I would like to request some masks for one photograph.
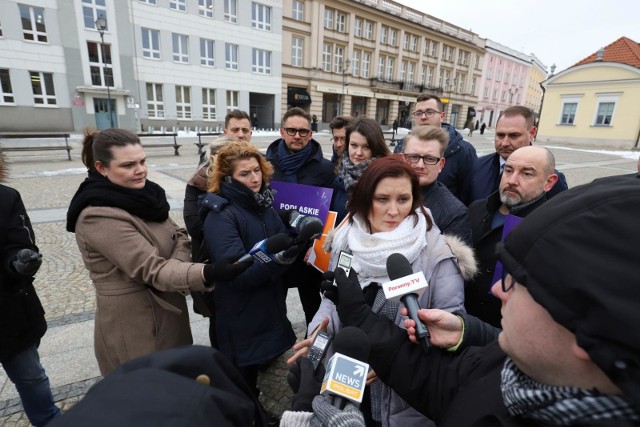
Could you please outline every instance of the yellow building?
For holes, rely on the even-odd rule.
[[[562,72],[552,76],[543,83],[545,92],[537,140],[544,143],[566,142],[584,146],[596,146],[610,148],[628,148],[637,147],[640,136],[640,45],[629,38],[621,38]]]

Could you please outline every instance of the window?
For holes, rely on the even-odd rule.
[[[362,70],[361,77],[364,78],[369,78],[370,74],[371,53],[367,52],[363,52],[362,59]]]
[[[170,3],[170,9],[172,9],[177,10],[182,12],[186,12],[186,0],[171,0]]]
[[[405,50],[409,50],[410,42],[410,35],[409,33],[405,33],[404,36],[404,42],[403,47]]]
[[[406,61],[402,61],[401,64],[400,72],[400,76],[399,77],[400,81],[405,82],[408,64],[408,62]]]
[[[336,30],[343,33],[346,32],[346,15],[342,13],[337,13],[336,18]]]
[[[213,11],[214,9],[213,0],[199,0],[198,7],[199,12],[198,12],[200,17],[201,16],[209,18],[213,18]]]
[[[388,57],[387,59],[386,76],[386,80],[391,81],[393,77],[394,65],[394,58]]]
[[[412,62],[409,62],[408,66],[407,75],[406,81],[411,85],[411,89],[413,86],[416,64]]]
[[[215,66],[215,57],[214,50],[215,44],[213,40],[200,38],[200,59],[201,65],[207,66],[211,66],[211,67]]]
[[[485,87],[483,92],[483,96],[484,98],[488,98],[489,96],[489,87]]]
[[[475,69],[480,69],[480,56],[478,55],[476,55],[475,60]]]
[[[447,50],[447,61],[449,62],[453,62],[453,57],[455,52],[455,48],[451,46],[449,46]]]
[[[261,49],[253,48],[252,72],[259,74],[270,75],[271,73],[271,51]]]
[[[427,80],[426,82],[429,87],[433,87],[433,85],[434,71],[435,71],[434,67],[427,67]]]
[[[252,27],[258,29],[267,31],[271,31],[271,7],[261,4],[254,2],[252,4]]]
[[[108,85],[110,87],[114,87],[112,65],[110,49],[110,45],[104,45],[103,49],[97,42],[87,42],[91,81],[93,86],[100,86],[104,87]]]
[[[45,43],[48,41],[45,22],[44,9],[39,7],[24,5],[20,4],[19,7],[22,24],[23,34],[23,38],[26,40],[41,42]]]
[[[457,73],[456,79],[457,83],[457,92],[460,93],[464,93],[464,88],[466,81],[466,74],[461,73]]]
[[[502,81],[501,80],[501,74],[502,74],[501,70],[497,70],[496,72],[496,76],[495,80],[498,82]]]
[[[239,97],[239,92],[237,91],[226,91],[226,108],[227,112],[239,108],[238,104],[240,103],[238,101]]]
[[[477,79],[478,78],[474,77],[472,79],[470,95],[475,96],[476,91]]]
[[[429,56],[436,57],[438,56],[439,47],[439,43],[437,42],[431,41],[431,55]]]
[[[159,30],[155,30],[147,28],[142,28],[142,45],[143,57],[148,58],[156,59],[160,59],[159,34]]]
[[[205,120],[215,120],[216,116],[215,93],[216,93],[215,89],[203,88],[202,91],[203,118]]]
[[[84,23],[84,27],[90,29],[96,29],[95,22],[100,15],[103,15],[106,19],[107,15],[105,3],[105,0],[82,0],[83,17]],[[107,23],[108,25],[108,18]]]
[[[383,80],[384,78],[384,63],[385,65],[386,57],[384,56],[380,56],[379,58],[377,70],[377,75],[378,79]]]
[[[414,35],[411,35],[411,43],[410,50],[414,52],[417,52],[418,50],[418,37]]]
[[[491,68],[490,67],[487,71],[487,79],[492,79],[493,75],[493,69]]]
[[[190,91],[190,87],[186,86],[175,86],[176,106],[176,115],[178,119],[191,119],[191,110]]]
[[[361,51],[359,50],[354,50],[352,54],[351,66],[352,68],[352,76],[355,77],[359,77],[360,67],[360,63]]]
[[[388,27],[384,26],[383,25],[381,29],[380,42],[382,44],[387,44],[388,40],[388,31],[389,31]]]
[[[2,29],[2,25],[0,21],[0,37],[4,36],[3,35]]]
[[[575,116],[577,109],[577,103],[573,102],[569,103],[564,103],[561,118],[560,124],[567,125],[573,125],[575,120]]]
[[[238,45],[235,44],[225,43],[225,68],[229,70],[238,70]]]
[[[187,35],[172,33],[173,47],[173,58],[174,62],[185,63],[189,63],[188,37]]]
[[[323,46],[322,63],[322,67],[323,71],[327,72],[331,71],[332,44],[324,43]]]
[[[343,71],[342,68],[344,65],[344,47],[339,46],[335,46],[334,51],[334,60],[333,64],[334,68],[333,72],[336,73],[340,73]]]
[[[596,119],[594,125],[599,126],[610,126],[615,106],[615,102],[599,102],[597,112]]]
[[[38,72],[30,72],[31,83],[34,99],[34,103],[37,105],[55,105],[57,104],[56,100],[52,73]]]
[[[232,23],[237,23],[237,0],[224,0],[224,21]]]
[[[365,21],[364,25],[365,31],[365,33],[364,38],[368,40],[372,40],[374,36],[373,35],[373,23],[369,21]]]
[[[303,63],[303,37],[293,36],[292,38],[291,51],[291,55],[292,59],[291,64],[293,66],[302,67]]]
[[[333,10],[329,9],[325,9],[324,16],[324,28],[329,29],[333,29],[334,14]]]
[[[0,104],[11,103],[15,102],[13,94],[12,89],[10,78],[9,71],[8,69],[0,69]]]
[[[154,83],[146,83],[147,101],[147,113],[149,118],[163,118],[164,116],[163,88],[162,84]]]
[[[153,5],[156,5],[156,0],[138,0],[142,3]]]
[[[354,36],[357,37],[362,37],[362,33],[363,21],[361,18],[356,18],[354,24]]]
[[[299,0],[293,0],[293,3],[292,18],[296,20],[303,21],[304,19],[304,2]]]
[[[493,99],[496,100],[498,99],[498,89],[494,89],[493,92]]]
[[[397,40],[397,30],[395,29],[389,29],[389,45],[392,46],[396,46]]]
[[[501,100],[504,101],[506,101],[507,97],[507,93],[509,93],[505,90],[502,91],[502,96]]]

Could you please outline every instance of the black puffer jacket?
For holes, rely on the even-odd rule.
[[[0,326],[0,362],[4,362],[39,340],[44,334],[47,328],[43,308],[33,286],[33,277],[22,276],[14,271],[10,264],[13,257],[21,250],[26,248],[38,251],[35,241],[34,233],[19,192],[12,188],[0,184]]]

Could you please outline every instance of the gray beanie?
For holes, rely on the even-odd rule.
[[[560,194],[525,218],[497,247],[498,258],[517,281],[526,286],[532,297],[550,313],[554,320],[575,334],[578,343],[610,379],[618,386],[636,409],[640,409],[640,177],[636,175],[624,175],[596,180],[592,183],[576,187]]]

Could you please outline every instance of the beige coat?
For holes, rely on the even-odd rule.
[[[89,206],[82,211],[76,225],[75,236],[84,262],[96,289],[96,306],[94,344],[96,356],[101,373],[105,375],[124,362],[139,356],[160,350],[193,343],[185,297],[189,290],[201,291],[206,289],[201,274],[203,264],[190,263],[190,245],[186,231],[169,218],[162,223],[146,221],[118,208]]]

